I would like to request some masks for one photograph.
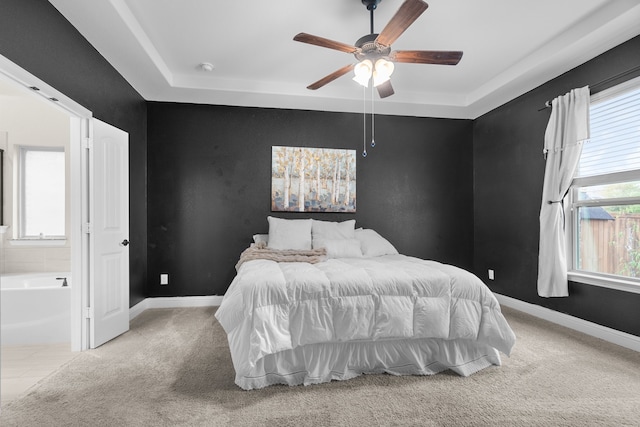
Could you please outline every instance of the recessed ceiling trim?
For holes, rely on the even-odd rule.
[[[318,96],[311,97],[302,95],[265,94],[254,92],[226,91],[222,90],[206,91],[199,89],[169,89],[155,94],[149,101],[204,104],[246,107],[272,108],[354,113],[363,114],[363,101],[352,99],[340,99]],[[472,119],[467,115],[468,108],[453,105],[404,103],[400,102],[376,102],[375,107],[376,114],[398,116],[406,116],[461,119]],[[371,106],[367,101],[367,112]]]
[[[146,54],[169,85],[173,85],[173,76],[169,68],[156,48],[124,0],[109,0],[122,21],[127,27]]]

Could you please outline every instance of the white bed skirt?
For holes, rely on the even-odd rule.
[[[501,361],[498,351],[492,347],[468,340],[418,339],[401,340],[337,342],[307,345],[263,356],[249,372],[237,372],[235,383],[245,390],[257,389],[276,384],[299,385],[308,385],[328,382],[332,380],[347,380],[364,374],[385,373],[396,375],[433,375],[448,369],[462,376],[467,376],[492,365],[501,366]]]

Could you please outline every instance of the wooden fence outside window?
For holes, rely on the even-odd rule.
[[[640,277],[640,214],[611,214],[613,220],[580,219],[579,266],[580,270],[634,277]]]

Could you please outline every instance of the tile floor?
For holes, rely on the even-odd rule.
[[[3,405],[23,395],[34,385],[80,354],[79,352],[71,352],[69,343],[61,344],[24,345],[10,346],[2,346],[0,354],[1,365],[0,370],[1,375],[0,392],[0,403]]]

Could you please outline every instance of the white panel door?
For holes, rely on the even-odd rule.
[[[92,191],[90,198],[90,312],[90,347],[95,348],[129,330],[129,184],[128,133],[93,118],[93,145],[89,152],[90,176]]]

